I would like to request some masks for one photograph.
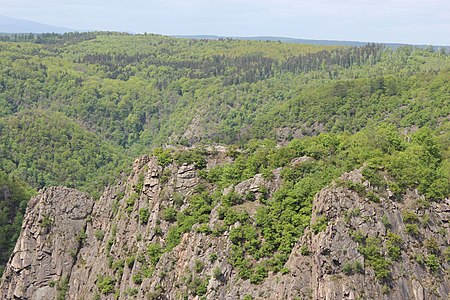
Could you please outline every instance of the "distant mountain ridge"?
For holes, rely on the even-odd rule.
[[[201,39],[207,39],[216,40],[225,38],[229,38],[239,40],[271,41],[278,41],[286,43],[299,44],[325,45],[328,46],[363,46],[371,42],[353,41],[329,40],[324,40],[304,39],[284,37],[268,36],[262,36],[240,37],[228,36],[206,35],[176,35],[172,37],[180,38]],[[410,45],[415,47],[424,48],[429,47],[429,45],[408,44],[402,43],[385,43],[379,42],[390,48],[396,49],[400,47]],[[442,48],[446,49],[446,51],[450,51],[450,46],[436,45],[432,45],[435,50]]]
[[[172,37],[178,38],[201,39],[205,39],[218,40],[222,38],[229,38],[239,40],[271,41],[278,41],[286,43],[299,44],[323,45],[332,46],[363,46],[370,42],[355,41],[327,40],[301,39],[297,38],[270,36],[252,36],[248,37],[230,36],[206,35],[172,35]],[[14,18],[0,15],[0,34],[32,33],[62,33],[78,31],[86,31],[40,23],[28,20]],[[402,46],[412,45],[413,47],[425,48],[430,45],[423,45],[399,43],[385,43],[379,42],[390,48],[396,49]],[[433,45],[433,49],[436,50],[443,47],[447,52],[450,51],[450,45]]]
[[[59,33],[63,33],[67,32],[78,31],[77,30],[64,27],[59,27],[27,20],[18,19],[0,15],[0,33]]]

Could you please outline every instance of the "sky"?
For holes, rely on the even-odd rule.
[[[140,33],[144,32],[171,35],[195,35],[199,34],[229,36],[273,36],[312,39],[343,40],[374,42],[393,42],[417,44],[450,45],[450,0],[317,0],[313,1],[297,0],[124,0],[0,0],[0,15],[82,30],[107,30]]]

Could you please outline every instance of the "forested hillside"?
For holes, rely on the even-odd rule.
[[[254,137],[277,137],[282,140],[292,135],[318,133],[322,131],[345,131],[355,132],[365,127],[369,120],[379,123],[386,121],[401,127],[428,125],[435,127],[449,115],[448,95],[449,59],[445,53],[409,48],[402,48],[394,52],[379,45],[370,44],[359,48],[340,48],[283,44],[267,42],[224,40],[218,41],[177,39],[153,35],[131,35],[107,33],[80,34],[52,35],[35,36],[29,43],[30,37],[24,36],[25,42],[1,44],[1,60],[0,104],[2,117],[25,110],[36,109],[58,111],[114,145],[140,153],[141,146],[151,146],[169,143],[193,144],[199,141],[229,143],[241,142]]]
[[[268,139],[273,142],[286,144],[293,139],[318,135],[324,132],[336,134],[354,134],[369,127],[387,126],[400,142],[410,141],[410,134],[423,127],[427,135],[441,137],[448,133],[450,113],[450,57],[445,51],[404,47],[394,50],[375,44],[358,47],[340,47],[301,45],[257,41],[178,39],[157,35],[135,35],[116,33],[81,33],[2,36],[0,44],[0,169],[5,187],[17,178],[36,190],[46,186],[61,185],[78,188],[97,197],[105,185],[113,183],[137,155],[148,153],[155,147],[168,144],[188,146],[213,143],[243,145],[252,140]],[[440,173],[425,172],[433,186],[423,188],[431,199],[443,197],[448,190],[442,153],[448,153],[448,144],[439,144],[439,156],[432,158]],[[14,220],[21,202],[25,197],[19,196],[13,201],[1,201],[2,224],[17,227],[19,223]],[[402,146],[393,150],[416,155],[416,145]],[[412,170],[404,181],[409,184],[417,179]],[[419,134],[415,141],[428,141]]]
[[[0,274],[2,274],[6,263],[20,233],[23,217],[28,201],[35,193],[32,188],[17,177],[5,174],[4,172],[0,171]]]

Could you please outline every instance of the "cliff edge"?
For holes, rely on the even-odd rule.
[[[314,196],[309,224],[297,242],[288,246],[292,249],[281,269],[266,270],[273,261],[266,257],[244,256],[239,262],[236,253],[241,245],[246,249],[260,246],[251,244],[248,236],[252,231],[246,224],[257,224],[252,221],[280,189],[283,181],[283,168],[275,169],[268,175],[258,174],[240,183],[222,188],[205,179],[205,170],[232,161],[223,150],[208,154],[205,164],[190,162],[161,164],[157,158],[144,156],[136,160],[130,177],[115,186],[107,188],[100,199],[95,202],[83,193],[65,188],[48,188],[30,201],[19,240],[7,266],[0,288],[1,299],[285,299],[448,299],[450,292],[449,268],[450,254],[450,200],[429,203],[413,189],[398,198],[389,190],[380,190],[365,179],[360,170],[347,173]],[[303,156],[291,162],[290,166],[295,168],[313,159]],[[262,262],[247,276],[245,270],[258,262]]]

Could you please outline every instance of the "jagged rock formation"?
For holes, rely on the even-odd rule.
[[[303,277],[313,299],[447,299],[450,294],[450,281],[448,273],[449,261],[441,268],[430,271],[431,266],[423,261],[432,255],[444,253],[449,241],[450,233],[450,202],[448,198],[444,203],[431,203],[429,207],[420,206],[421,196],[412,191],[405,196],[402,201],[393,201],[388,198],[381,198],[379,203],[370,200],[351,190],[341,187],[331,187],[320,192],[315,199],[311,224],[317,223],[318,218],[325,217],[329,222],[325,230],[316,234],[311,231],[306,233],[294,251],[288,264],[293,268],[292,275]],[[381,254],[379,264],[387,261],[391,255],[392,264],[385,266],[390,273],[379,280],[381,270],[371,267],[373,257],[368,257],[362,254],[360,249],[368,244],[367,238],[375,238],[377,244],[372,248]],[[366,184],[359,171],[344,175],[343,179]],[[419,224],[417,232],[409,232],[408,225],[411,221],[407,220],[411,215],[418,216],[413,222]],[[307,247],[309,254],[304,256],[298,255],[301,247]],[[310,266],[310,272],[301,266]],[[360,270],[355,269],[355,266],[361,266]],[[396,242],[393,242],[393,237],[397,237]],[[394,249],[396,243],[399,248]],[[302,294],[306,294],[305,288]]]
[[[41,194],[30,200],[23,223],[21,235],[8,263],[1,286],[0,293],[2,299],[55,299],[58,294],[64,293],[66,283],[70,277],[79,250],[83,241],[85,228],[93,205],[93,200],[85,194],[75,190],[62,187],[54,187],[43,190]],[[58,281],[61,285],[56,284]]]
[[[92,200],[84,194],[64,188],[52,188],[44,191],[30,202],[20,238],[8,265],[1,287],[2,299],[56,299],[57,295],[65,294],[65,299],[327,299],[446,299],[450,293],[449,267],[448,260],[439,267],[433,266],[432,257],[444,253],[450,242],[450,200],[421,206],[421,196],[411,190],[401,202],[388,193],[378,193],[376,199],[367,195],[376,188],[365,182],[359,170],[343,175],[342,182],[353,182],[362,186],[364,191],[355,191],[352,186],[339,183],[324,189],[314,198],[311,226],[293,248],[291,255],[285,265],[287,272],[270,273],[260,285],[242,279],[229,261],[232,244],[229,235],[229,230],[217,235],[196,224],[191,230],[181,233],[180,241],[164,251],[158,247],[173,241],[172,215],[167,212],[169,207],[176,207],[180,212],[188,209],[188,199],[201,190],[213,193],[214,187],[203,179],[194,164],[170,164],[164,167],[159,164],[156,158],[143,157],[135,161],[131,176],[116,186],[107,188],[101,198],[92,206]],[[254,194],[254,200],[238,204],[235,208],[255,215],[263,189],[269,198],[281,186],[281,169],[276,169],[269,180],[259,174],[220,193]],[[211,167],[229,160],[222,150],[209,157],[207,166]],[[212,228],[219,222],[217,204],[211,211],[207,225]],[[292,161],[291,165],[298,165],[310,160],[307,156]],[[67,286],[60,285],[67,277]]]

